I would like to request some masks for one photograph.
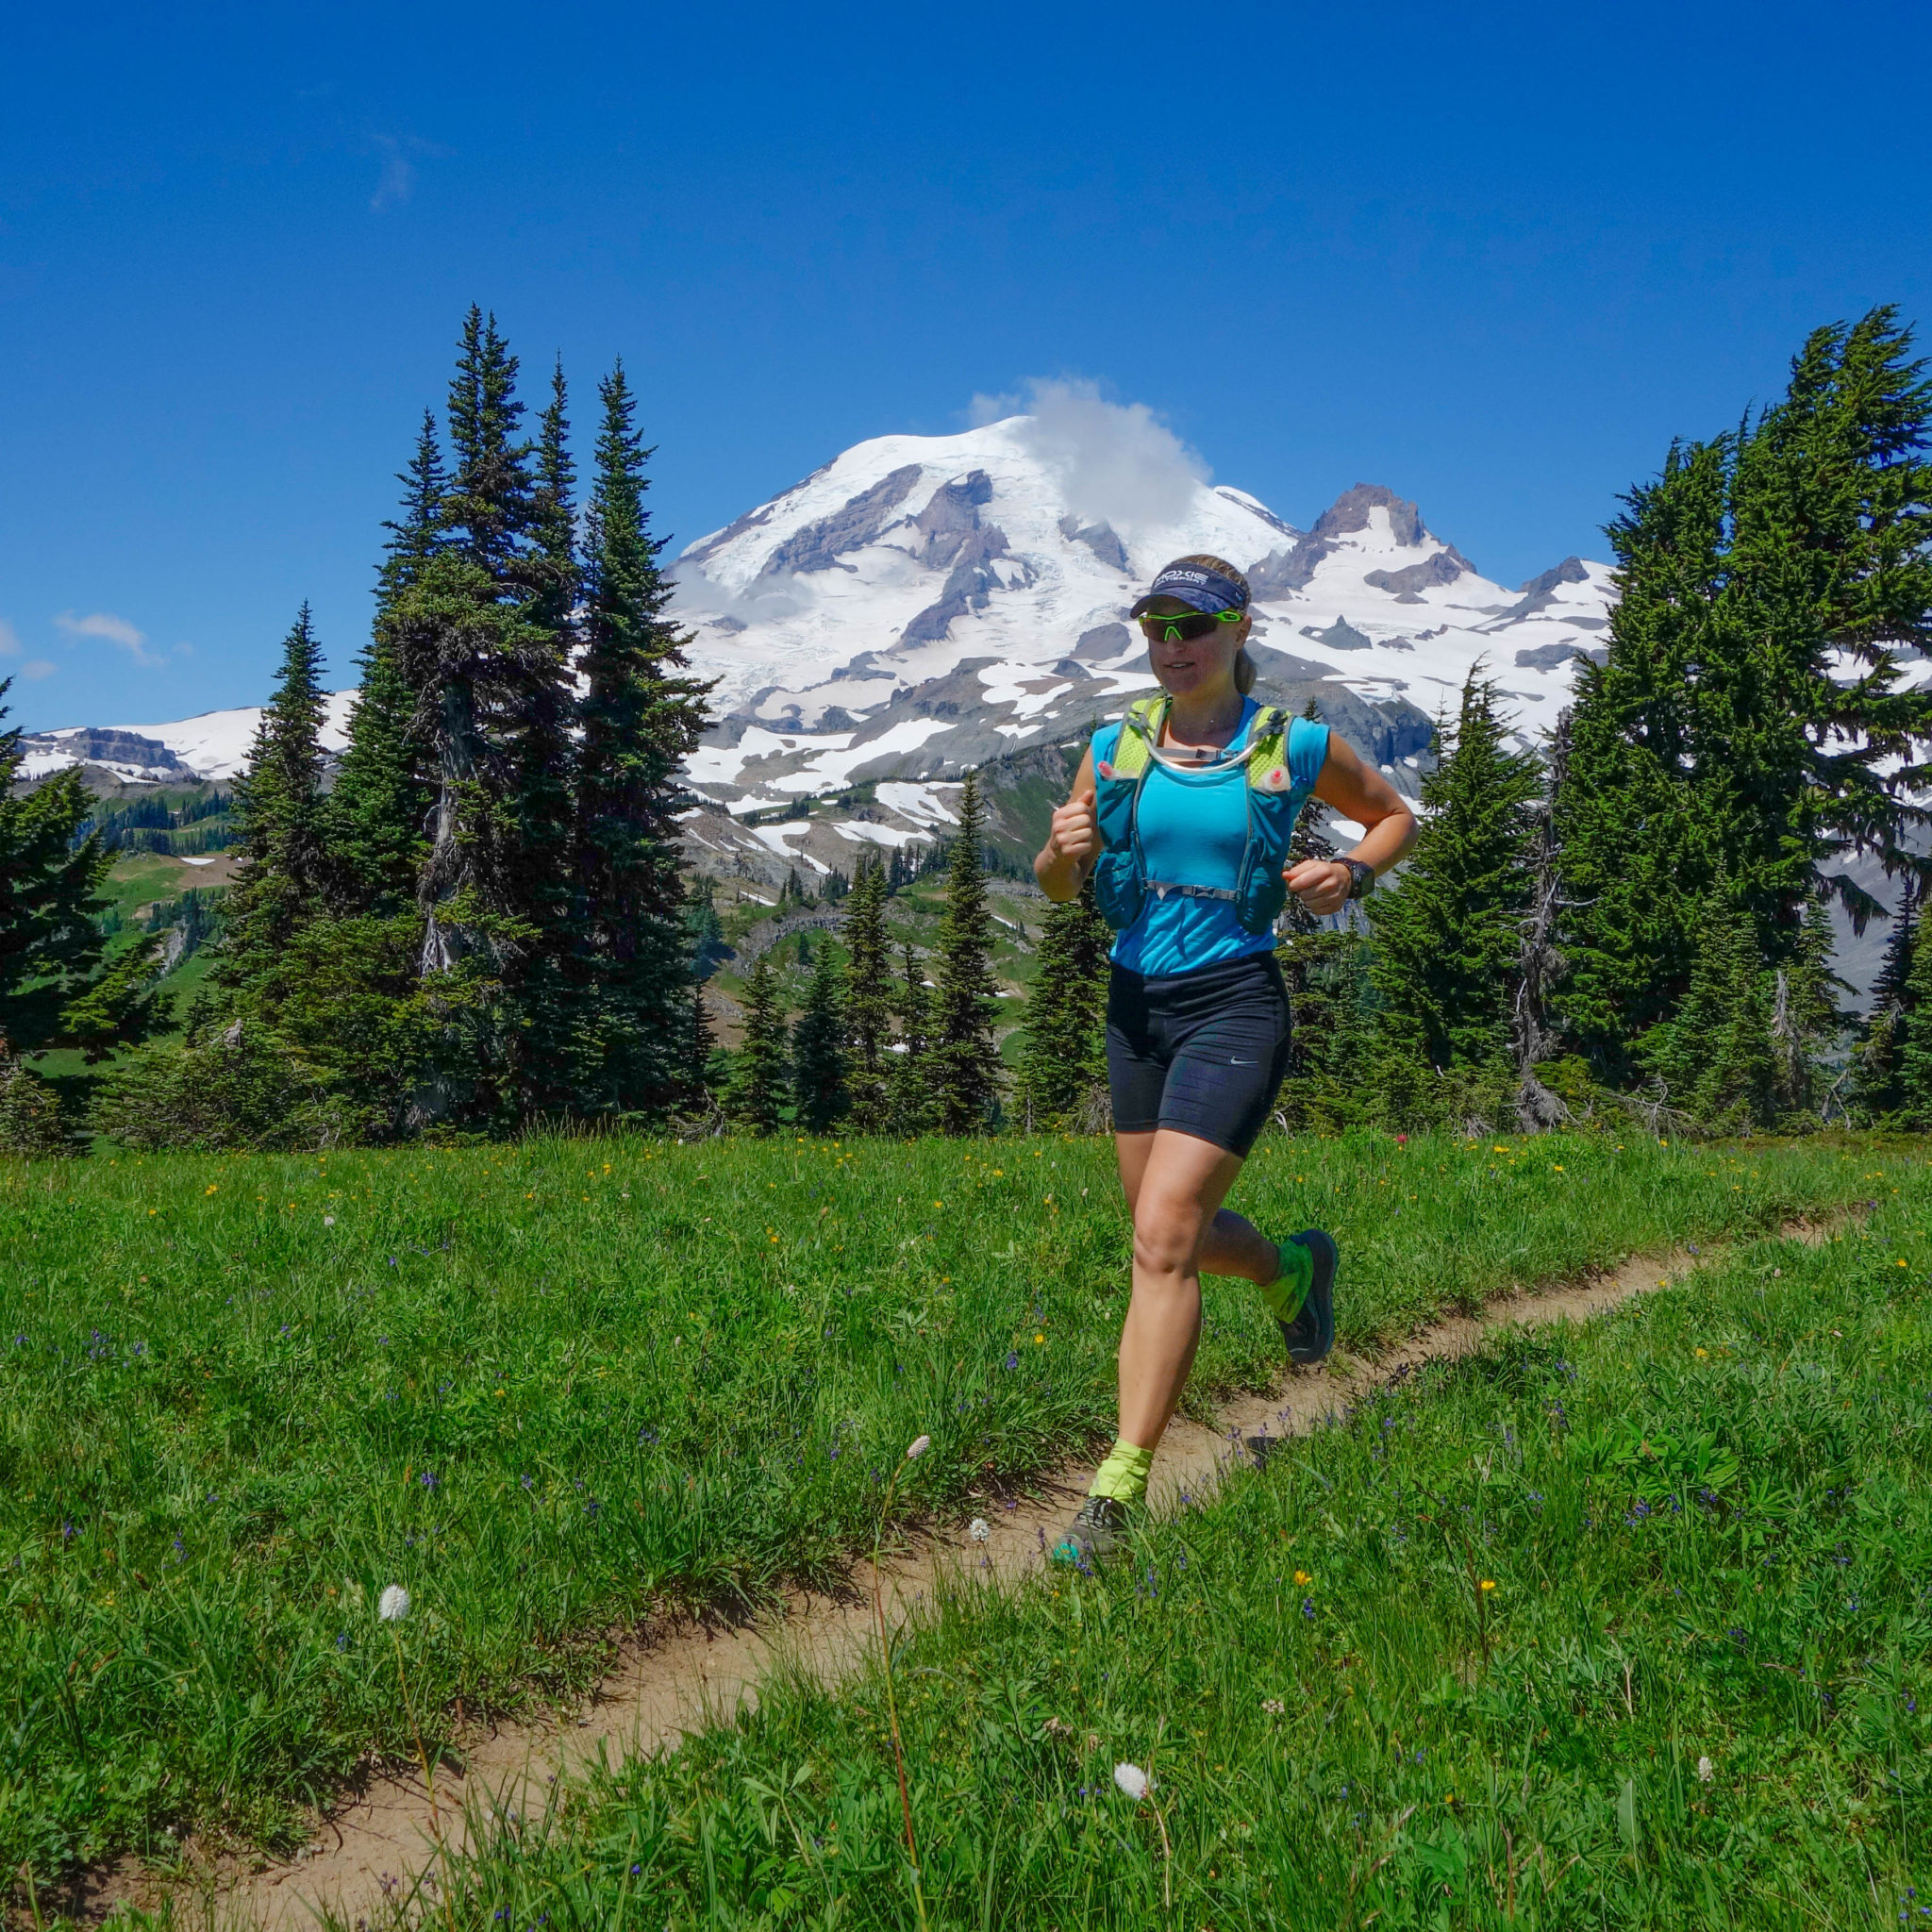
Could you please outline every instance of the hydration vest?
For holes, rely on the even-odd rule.
[[[1233,902],[1242,929],[1254,935],[1269,930],[1287,902],[1284,875],[1296,820],[1314,785],[1326,754],[1327,727],[1266,706],[1254,718],[1244,761],[1248,831],[1236,887],[1229,889],[1149,879],[1138,830],[1138,806],[1170,703],[1164,695],[1137,702],[1123,720],[1111,758],[1095,760],[1096,821],[1104,850],[1093,872],[1097,906],[1112,929],[1124,932],[1139,918],[1150,891],[1160,897],[1174,893]]]

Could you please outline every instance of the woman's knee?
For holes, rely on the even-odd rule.
[[[1134,1216],[1134,1253],[1137,1269],[1158,1274],[1184,1274],[1193,1272],[1206,1220],[1197,1202],[1162,1199],[1143,1190]]]

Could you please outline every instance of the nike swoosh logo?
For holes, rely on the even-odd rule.
[[[1229,1064],[1237,1066],[1250,1066],[1257,1065],[1257,1061],[1241,1059],[1238,1058],[1231,1058]]]

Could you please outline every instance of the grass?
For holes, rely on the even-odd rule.
[[[0,1859],[44,1873],[123,1847],[152,1855],[190,1826],[275,1845],[371,1751],[400,1758],[412,1749],[374,1604],[384,1586],[405,1584],[420,1607],[405,1637],[417,1714],[433,1747],[457,1720],[582,1687],[602,1669],[610,1632],[674,1604],[763,1602],[788,1579],[829,1579],[870,1537],[883,1470],[917,1432],[935,1441],[901,1491],[905,1513],[941,1511],[1047,1466],[1108,1427],[1128,1234],[1102,1143],[1015,1141],[969,1144],[541,1141],[518,1148],[293,1158],[159,1158],[0,1167]],[[1615,1261],[1633,1249],[1747,1229],[1916,1184],[1914,1153],[1810,1142],[1744,1154],[1582,1139],[1488,1143],[1265,1141],[1237,1197],[1267,1227],[1332,1226],[1346,1253],[1343,1343],[1360,1350],[1506,1288]],[[1231,1284],[1214,1289],[1196,1387],[1258,1385],[1275,1369],[1279,1343],[1251,1295]]]
[[[1601,1323],[1496,1341],[1475,1359],[1418,1374],[1144,1537],[1131,1563],[1096,1576],[1042,1577],[1008,1597],[967,1591],[903,1636],[894,1674],[931,1923],[950,1927],[1821,1927],[1922,1922],[1932,1874],[1932,1189],[1922,1170],[1857,1232],[1816,1249],[1768,1240]],[[485,1825],[481,1851],[453,1868],[453,1923],[574,1932],[596,1926],[891,1928],[908,1924],[909,1885],[880,1672],[837,1694],[781,1688],[737,1729],[708,1732],[670,1758],[595,1775],[554,1807],[547,1825]],[[1115,1784],[1116,1763],[1150,1769],[1155,1789],[1137,1804]]]

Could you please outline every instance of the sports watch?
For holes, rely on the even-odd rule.
[[[1340,861],[1346,866],[1351,874],[1351,886],[1347,896],[1349,900],[1358,900],[1366,897],[1375,884],[1376,874],[1374,866],[1356,858],[1343,858]]]

